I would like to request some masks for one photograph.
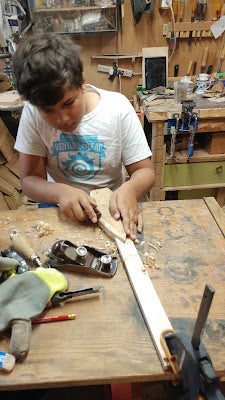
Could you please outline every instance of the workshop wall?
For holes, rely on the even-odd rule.
[[[118,77],[111,83],[108,73],[97,72],[98,64],[113,66],[113,59],[95,59],[91,56],[102,54],[107,54],[111,53],[115,54],[137,53],[141,52],[143,47],[162,47],[169,46],[168,39],[163,34],[163,25],[172,21],[171,13],[170,9],[160,9],[161,0],[155,0],[153,11],[142,15],[140,22],[136,24],[133,14],[130,0],[125,0],[124,9],[124,16],[121,31],[117,34],[100,34],[79,36],[74,39],[81,47],[81,52],[84,63],[84,74],[86,82],[91,83],[104,89],[116,91],[120,91],[120,86]],[[179,47],[174,53],[168,67],[168,74],[171,78],[174,74],[174,69],[175,63],[179,65],[179,77],[186,75],[188,65],[189,61],[197,61],[196,74],[200,72],[200,69],[204,48],[209,46],[209,50],[216,50],[215,58],[213,65],[213,72],[216,72],[218,67],[223,37],[216,39],[212,36],[210,37],[202,37],[202,39],[192,39],[192,44],[188,47],[188,38],[179,40]],[[141,74],[128,78],[124,77],[121,81],[121,92],[130,99],[136,91],[136,87],[141,78]],[[134,59],[118,59],[118,66],[131,70],[135,73],[141,73],[142,69],[142,58],[138,57]],[[183,22],[191,22],[192,0],[185,0],[185,5]],[[205,19],[207,21],[211,20],[217,16],[214,7],[214,1],[208,1]]]

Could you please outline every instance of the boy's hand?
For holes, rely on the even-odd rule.
[[[110,210],[112,216],[117,220],[121,218],[123,223],[124,229],[127,235],[133,240],[137,239],[137,230],[140,234],[143,227],[143,221],[142,216],[140,213],[137,201],[135,192],[131,185],[127,185],[125,184],[112,193],[109,206]]]
[[[77,189],[63,184],[63,190],[60,190],[58,197],[58,203],[63,214],[70,218],[71,220],[76,221],[76,220],[83,221],[88,218],[91,222],[96,223],[97,221],[97,215],[94,209],[97,207],[95,200],[84,191],[80,189]]]

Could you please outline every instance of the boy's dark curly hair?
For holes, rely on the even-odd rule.
[[[12,68],[15,84],[18,91],[24,98],[34,105],[44,109],[47,106],[52,106],[59,102],[63,97],[67,89],[77,88],[81,88],[83,83],[83,67],[79,52],[79,46],[76,45],[69,36],[56,33],[43,33],[29,36],[19,44],[17,49],[12,58]]]

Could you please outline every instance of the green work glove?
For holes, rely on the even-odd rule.
[[[65,276],[59,271],[53,268],[43,268],[39,267],[34,271],[29,271],[22,274],[12,276],[0,285],[0,332],[10,327],[12,328],[9,353],[15,356],[16,360],[22,360],[27,354],[29,349],[31,330],[31,319],[35,318],[41,314],[52,297],[56,292],[66,290],[68,287],[68,282]]]

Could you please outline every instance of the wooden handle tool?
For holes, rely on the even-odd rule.
[[[203,54],[201,65],[201,73],[203,73],[207,63],[207,61],[209,49],[208,47],[205,47]]]
[[[213,67],[216,57],[216,51],[214,50],[209,50],[208,59],[207,65],[208,64],[207,74],[211,74],[212,72]]]
[[[189,61],[189,62],[186,74],[188,76],[192,75],[191,74],[192,69],[193,65],[193,61]]]
[[[18,231],[14,231],[11,235],[10,237],[12,241],[14,247],[18,252],[26,257],[26,258],[31,260],[36,267],[46,267],[41,263],[40,259],[31,246],[28,242],[26,238],[20,233]]]

